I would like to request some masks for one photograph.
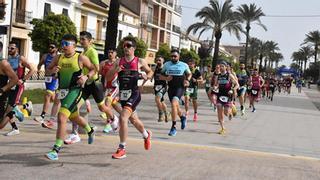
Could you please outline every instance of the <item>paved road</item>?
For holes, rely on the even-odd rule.
[[[112,160],[110,157],[117,145],[119,138],[115,135],[108,135],[98,134],[97,143],[88,146],[83,135],[83,142],[64,148],[59,161],[53,163],[46,160],[43,155],[54,142],[54,131],[42,129],[32,121],[28,120],[21,124],[21,135],[13,137],[0,136],[0,180],[5,178],[12,179],[64,179],[68,177],[72,179],[186,179],[303,179],[320,179],[320,139],[319,130],[320,124],[319,117],[320,113],[313,102],[318,101],[320,94],[317,90],[304,89],[303,93],[299,94],[294,88],[292,95],[277,94],[273,102],[261,100],[256,113],[247,112],[247,119],[239,118],[227,122],[228,135],[224,136],[217,135],[218,127],[216,115],[208,105],[204,92],[201,91],[199,117],[199,122],[195,123],[189,121],[187,128],[183,131],[179,130],[176,137],[166,136],[171,124],[156,122],[157,116],[152,95],[143,94],[143,102],[138,111],[147,128],[153,130],[153,146],[150,152],[144,151],[141,136],[131,126],[129,134],[131,138],[128,143],[128,158],[124,160]],[[102,124],[98,117],[98,112],[94,112],[90,117],[91,121],[101,129]],[[40,114],[41,106],[36,106],[36,114]]]

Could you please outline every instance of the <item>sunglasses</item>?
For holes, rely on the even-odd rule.
[[[125,44],[123,44],[123,48],[129,48],[133,47],[133,44],[127,43]]]
[[[171,55],[172,59],[173,58],[179,57],[176,55]]]
[[[49,46],[50,50],[51,49],[57,48],[54,46]]]
[[[12,47],[10,48],[7,49],[9,50],[14,50],[16,48]]]
[[[68,41],[63,40],[61,43],[61,45],[62,47],[74,45],[75,43],[76,42]]]

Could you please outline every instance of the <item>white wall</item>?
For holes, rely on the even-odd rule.
[[[173,34],[172,33],[170,38],[172,39],[170,39],[171,45],[172,46],[178,48],[179,48],[180,39],[178,35]]]

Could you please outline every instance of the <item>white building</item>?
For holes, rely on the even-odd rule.
[[[199,51],[197,50],[201,47],[201,43],[200,40],[189,34],[190,35],[185,34],[187,33],[183,31],[181,34],[180,47],[182,50],[183,48],[186,49],[190,50],[192,49],[196,51],[197,52]]]
[[[12,14],[11,11],[11,3],[9,3],[9,0],[0,0],[0,16],[1,14],[0,21],[0,40],[3,44],[4,45],[3,52],[3,56],[6,57],[7,57],[7,48],[5,48],[8,43],[8,31],[10,24],[10,19]]]

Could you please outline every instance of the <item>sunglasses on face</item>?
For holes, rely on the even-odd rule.
[[[172,58],[177,58],[179,56],[175,55],[171,55]]]
[[[133,47],[133,44],[129,43],[127,43],[123,45],[123,48],[129,48]]]
[[[14,50],[16,48],[12,47],[10,48],[9,46],[8,50]]]
[[[54,46],[49,46],[49,49],[53,49],[57,47]]]
[[[61,43],[62,48],[63,47],[70,46],[75,44],[75,42],[69,41],[64,41],[64,39]]]

